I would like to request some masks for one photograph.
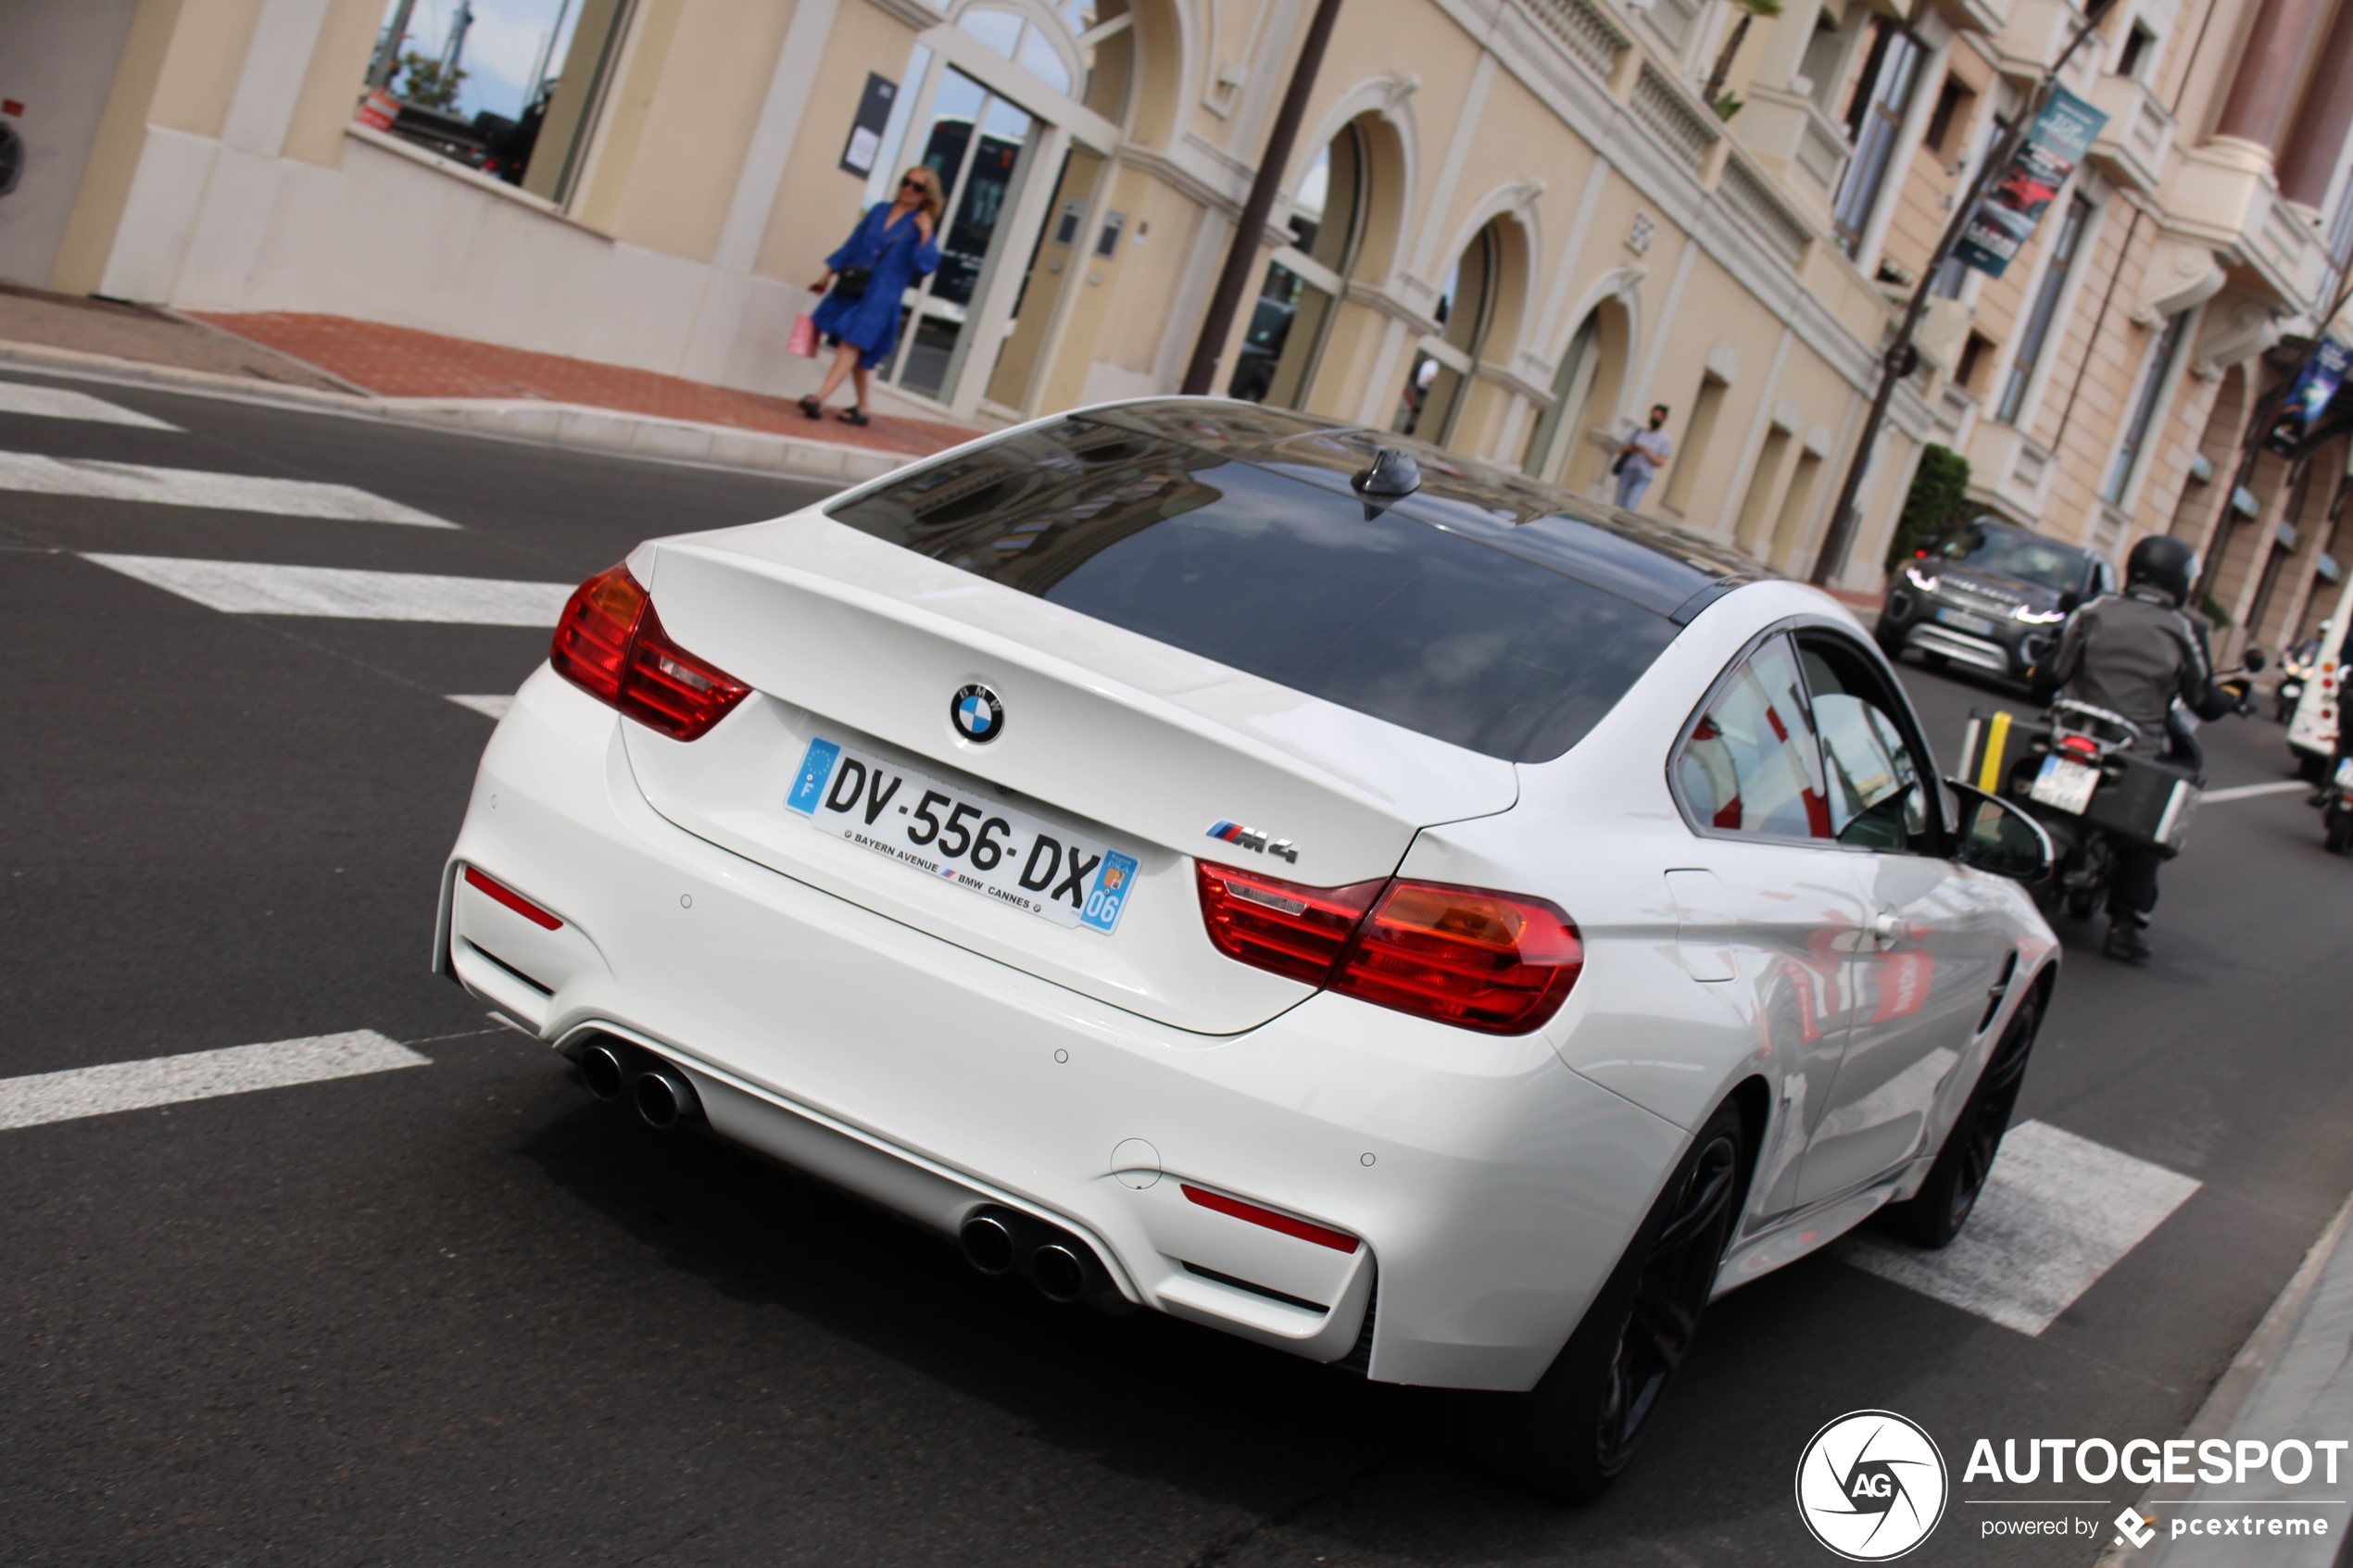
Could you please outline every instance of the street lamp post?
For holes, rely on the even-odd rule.
[[[1825,536],[1808,581],[1825,588],[1843,569],[1859,521],[1856,514],[1858,495],[1897,384],[1918,364],[1912,338],[1925,311],[1931,287],[1973,218],[1987,187],[2014,157],[2070,60],[2114,5],[2116,0],[2094,0],[2065,50],[2046,70],[2025,108],[1981,166],[1922,273],[1881,361],[1881,376],[1874,398],[1861,428]]]

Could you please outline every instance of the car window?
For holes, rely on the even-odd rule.
[[[1831,833],[1843,845],[1874,850],[1931,854],[1937,851],[1935,826],[1931,817],[1930,771],[1908,741],[1897,708],[1875,667],[1857,647],[1835,636],[1802,637],[1801,648],[1824,759]]]
[[[1677,757],[1674,772],[1683,801],[1697,825],[1720,830],[1793,838],[1830,839],[1833,833],[1802,679],[1787,638],[1775,636],[1750,654],[1723,683],[1686,738]]]
[[[2083,551],[2048,540],[2018,528],[1982,520],[1958,528],[1931,546],[1931,554],[1942,561],[2030,583],[2059,592],[2082,591],[2086,562]]]
[[[1000,584],[1300,691],[1486,755],[1521,763],[1546,761],[1569,749],[1629,690],[1679,630],[1666,615],[1546,562],[1274,470],[1236,455],[1189,426],[1181,442],[1139,428],[1126,409],[1119,420],[1070,418],[975,446],[830,508],[837,521]]]

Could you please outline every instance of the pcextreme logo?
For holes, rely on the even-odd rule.
[[[1795,1489],[1801,1517],[1815,1538],[1837,1556],[1853,1562],[1878,1562],[1903,1556],[1927,1538],[1943,1516],[1948,1498],[1948,1476],[1940,1450],[1923,1428],[1898,1413],[1877,1410],[1850,1412],[1825,1424],[1806,1446],[1797,1468]]]

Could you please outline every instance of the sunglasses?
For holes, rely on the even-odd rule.
[[[901,180],[900,188],[906,189],[927,190],[928,186],[925,182],[913,177],[909,177]]]

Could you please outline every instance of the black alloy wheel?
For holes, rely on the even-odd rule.
[[[1442,1407],[1443,1439],[1458,1453],[1559,1502],[1583,1502],[1600,1494],[1625,1467],[1652,1424],[1669,1384],[1689,1353],[1737,1217],[1746,1177],[1745,1132],[1736,1108],[1728,1103],[1711,1116],[1684,1153],[1621,1260],[1542,1378],[1527,1394],[1457,1392]]]
[[[1986,1185],[2021,1089],[2039,1022],[2040,997],[2031,991],[2012,1016],[1920,1189],[1912,1199],[1886,1206],[1873,1218],[1878,1227],[1915,1246],[1932,1250],[1948,1246],[1963,1230]]]
[[[1699,1148],[1684,1173],[1671,1217],[1652,1242],[1621,1328],[1593,1435],[1599,1469],[1613,1476],[1624,1468],[1667,1386],[1693,1343],[1702,1310],[1706,1305],[1734,1217],[1734,1195],[1739,1184],[1739,1129],[1733,1125]]]

